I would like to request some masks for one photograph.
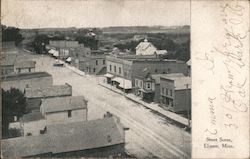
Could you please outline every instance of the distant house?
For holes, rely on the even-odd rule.
[[[34,88],[39,88],[52,86],[53,82],[52,75],[46,72],[30,72],[32,73],[27,73],[13,74],[2,76],[1,85],[2,89],[7,90],[8,90],[11,88],[15,88],[20,90],[23,91],[27,88],[33,87]]]
[[[72,86],[66,83],[65,85],[55,85],[47,87],[41,88],[26,88],[25,95],[27,99],[27,102],[28,106],[27,106],[30,111],[40,111],[40,106],[42,102],[41,99],[49,98],[58,97],[72,96]]]
[[[153,102],[160,103],[160,78],[163,77],[185,77],[182,73],[164,74],[151,74],[149,73],[144,76],[136,76],[135,79],[135,89],[134,94],[141,97],[144,100],[149,102]]]
[[[36,62],[34,61],[19,61],[14,64],[14,68],[16,73],[26,73],[35,72],[35,68]]]
[[[168,76],[161,76],[160,81],[160,89],[161,91],[160,102],[161,100],[160,104],[162,107],[174,112],[181,112],[190,111],[191,109],[191,77],[188,76],[184,77],[172,76],[171,78],[171,74]]]
[[[69,96],[67,97],[61,98],[59,97],[46,99],[42,99],[42,103],[40,109],[40,111],[47,121],[48,125],[60,123],[65,123],[82,121],[86,121],[87,119],[87,100],[82,96]]]
[[[148,42],[147,38],[146,40],[145,38],[144,42],[141,42],[137,45],[136,50],[136,55],[151,55],[155,54],[155,53],[157,49],[152,43]]]
[[[2,156],[5,158],[34,157],[89,157],[100,158],[115,157],[113,158],[121,157],[125,157],[125,134],[124,129],[122,125],[118,119],[114,117],[107,118],[95,120],[84,122],[76,122],[69,124],[65,123],[52,125],[47,126],[44,134],[37,136],[32,136],[18,137],[9,139],[5,139],[1,141],[2,151]]]

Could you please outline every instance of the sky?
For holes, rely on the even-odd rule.
[[[75,27],[79,28],[84,27],[97,27],[120,26],[169,26],[190,25],[190,0],[112,0],[2,0],[1,9],[2,24],[9,26],[13,26],[21,28],[57,28]]]

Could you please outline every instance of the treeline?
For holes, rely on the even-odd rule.
[[[1,25],[2,35],[2,40],[3,42],[7,42],[14,41],[17,46],[23,39],[24,39],[20,32],[20,29],[15,27],[8,27],[4,25]]]

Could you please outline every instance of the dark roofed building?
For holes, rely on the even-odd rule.
[[[58,97],[54,98],[42,99],[42,103],[40,111],[44,115],[46,119],[48,124],[62,123],[82,121],[86,121],[87,119],[87,100],[82,96],[70,96],[62,98]]]
[[[94,120],[86,122],[77,122],[70,124],[60,124],[47,126],[47,131],[45,134],[38,136],[28,136],[2,140],[2,156],[11,158],[16,157],[33,157],[37,156],[48,157],[109,157],[111,156],[116,157],[124,155],[125,133],[122,125],[116,117],[110,117],[108,118]]]
[[[11,88],[16,88],[22,91],[23,91],[27,88],[32,87],[36,88],[39,87],[39,88],[52,86],[53,82],[52,75],[46,72],[30,72],[32,73],[27,73],[13,74],[2,76],[2,78],[1,85],[4,90],[8,90]]]
[[[35,68],[36,62],[34,61],[17,61],[19,62],[15,62],[14,67],[16,73],[24,73],[35,72]]]
[[[65,85],[54,85],[49,87],[39,88],[27,88],[25,92],[25,96],[29,99],[40,98],[47,98],[58,97],[71,96],[72,94],[72,86],[66,83]]]

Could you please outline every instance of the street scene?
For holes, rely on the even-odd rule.
[[[191,87],[190,28],[188,20],[185,24],[160,25],[127,26],[110,24],[104,27],[67,27],[52,27],[46,26],[42,28],[1,25],[2,33],[1,70],[1,86],[3,118],[1,149],[1,158],[25,157],[58,158],[157,158],[170,158],[191,159],[191,134],[192,130]],[[175,5],[169,2],[170,9]]]

